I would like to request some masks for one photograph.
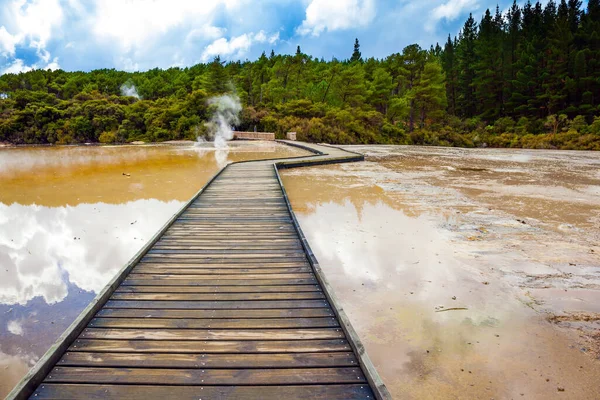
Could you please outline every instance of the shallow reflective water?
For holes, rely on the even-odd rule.
[[[600,361],[597,354],[600,347],[600,174],[600,153],[452,149],[394,146],[353,146],[348,149],[366,153],[368,162],[288,170],[282,171],[283,181],[301,226],[327,277],[363,341],[374,364],[393,395],[398,398],[433,399],[481,398],[486,399],[547,398],[600,399]]]
[[[171,216],[220,168],[230,161],[296,156],[308,154],[298,149],[269,142],[234,142],[229,149],[217,150],[208,147],[180,146],[140,146],[30,148],[0,149],[0,396],[6,395],[17,382],[116,273]]]

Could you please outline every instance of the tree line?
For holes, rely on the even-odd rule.
[[[326,61],[304,54],[299,47],[294,55],[263,54],[255,61],[224,62],[217,56],[212,62],[185,68],[156,69],[132,73],[110,69],[76,72],[38,70],[0,76],[0,140],[17,144],[154,141],[193,139],[204,134],[212,111],[208,98],[233,91],[244,105],[238,130],[270,131],[282,135],[288,131],[296,131],[300,140],[336,143],[376,143],[514,147],[600,149],[600,0],[590,0],[585,11],[578,0],[563,0],[557,5],[551,0],[546,5],[526,3],[522,8],[515,3],[506,13],[486,11],[479,24],[470,15],[456,39],[449,37],[443,48],[439,45],[424,49],[415,44],[383,59],[363,58],[357,38],[350,59]]]

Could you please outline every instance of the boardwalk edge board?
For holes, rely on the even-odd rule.
[[[127,279],[134,268],[149,254],[151,249],[209,187],[224,172],[233,164],[272,161],[275,177],[281,190],[286,208],[290,215],[293,228],[300,242],[309,265],[324,293],[355,356],[370,388],[377,399],[391,399],[391,396],[368,357],[358,336],[352,327],[348,318],[336,299],[302,231],[292,208],[277,169],[359,161],[364,160],[364,155],[331,146],[326,146],[338,152],[337,157],[306,144],[302,144],[285,140],[278,140],[279,143],[303,149],[316,155],[233,162],[228,164],[220,170],[153,235],[151,239],[139,250],[98,294],[40,359],[36,364],[21,380],[8,395],[5,399],[25,399],[32,395],[43,382],[70,347],[113,295],[118,287]],[[340,152],[353,154],[339,156]],[[316,145],[322,148],[326,145]]]

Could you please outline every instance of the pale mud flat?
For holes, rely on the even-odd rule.
[[[43,148],[10,148],[0,150],[0,398],[4,397],[117,272],[182,205],[228,162],[235,161],[307,155],[305,151],[275,143],[274,142],[233,142],[225,149],[189,145],[169,146],[112,146],[92,147],[78,146]]]
[[[289,170],[283,172],[284,184],[307,238],[337,296],[367,348],[367,352],[395,398],[434,399],[517,399],[521,398],[568,399],[600,399],[600,153],[390,146],[347,146],[349,150],[366,153],[367,162]]]

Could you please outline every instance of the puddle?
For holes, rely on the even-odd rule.
[[[589,172],[600,165],[600,154],[580,152],[520,152],[392,146],[352,146],[348,149],[367,153],[367,162],[282,171],[283,179],[293,207],[312,248],[380,374],[395,397],[420,399],[491,398],[559,398],[598,399],[600,392],[597,380],[600,375],[597,306],[600,302],[600,265],[597,216],[600,209],[600,199],[588,194],[596,192],[600,179]],[[576,312],[586,312],[587,318],[573,317]],[[495,170],[511,170],[519,173],[500,173]],[[551,319],[556,315],[566,316],[558,320]],[[535,180],[535,190],[527,187]]]

